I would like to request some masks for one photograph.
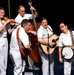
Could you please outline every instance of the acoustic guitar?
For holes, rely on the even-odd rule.
[[[54,43],[54,46],[50,47],[49,46],[49,50],[47,49],[48,45],[46,45],[40,44],[41,49],[42,49],[45,54],[52,54],[57,46],[58,45],[58,41],[59,37],[55,34],[53,34],[49,39],[50,42]],[[43,39],[46,40],[48,40],[48,38]]]

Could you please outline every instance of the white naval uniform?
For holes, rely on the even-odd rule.
[[[12,33],[11,37],[10,46],[10,54],[12,58],[14,65],[14,75],[22,75],[22,60],[20,50],[18,44],[17,38],[16,37],[16,33],[17,29],[15,29]],[[19,37],[24,46],[27,45],[29,45],[29,40],[28,36],[25,31],[21,26],[19,32]]]
[[[32,14],[24,14],[23,18],[20,14],[18,14],[15,19],[16,22],[21,23],[23,19],[29,19],[27,20],[32,19]],[[17,28],[21,26],[20,24]]]
[[[42,59],[42,75],[49,75],[49,69],[50,69],[50,75],[54,75],[54,59],[52,58],[52,56],[54,57],[53,53],[52,56],[50,56],[50,58],[47,57],[41,52],[42,50],[40,50],[41,59]],[[40,38],[48,38],[48,33],[50,37],[54,33],[51,31],[53,29],[48,25],[47,29],[44,29],[41,25],[37,32],[38,39],[40,37]],[[49,61],[52,63],[49,63]],[[51,60],[53,60],[52,62]],[[49,67],[49,66],[51,66]],[[50,29],[51,29],[51,30]],[[49,65],[50,64],[50,65]]]
[[[59,41],[58,45],[59,47],[68,46],[72,46],[72,41],[70,33],[70,31],[68,31],[68,35],[67,35],[63,33],[61,33],[59,37]],[[71,68],[72,60],[68,62],[67,60],[64,60],[64,75],[71,75]],[[72,31],[73,35],[74,38],[74,31]]]
[[[0,75],[6,75],[7,64],[8,52],[8,46],[7,33],[6,26],[0,33]],[[0,26],[2,26],[1,20],[0,22]]]
[[[16,16],[15,21],[19,23],[21,23],[23,19],[29,19],[27,20],[32,19],[32,14],[27,14],[29,13],[26,14],[25,13],[23,17],[19,14]],[[31,58],[28,56],[28,61],[30,70],[32,68],[33,68],[34,65],[32,64],[34,64]],[[26,65],[25,61],[23,59],[23,72],[24,70],[24,69]],[[22,26],[20,25],[18,26],[16,27],[18,28]]]

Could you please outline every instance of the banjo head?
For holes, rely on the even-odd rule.
[[[62,51],[62,54],[65,59],[71,59],[73,56],[73,50],[69,47],[64,47]]]

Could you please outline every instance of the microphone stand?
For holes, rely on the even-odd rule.
[[[48,52],[48,75],[50,75],[50,55],[49,44],[49,34],[47,32],[47,34],[48,38],[47,36],[48,40],[47,50]]]

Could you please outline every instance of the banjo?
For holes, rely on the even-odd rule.
[[[74,51],[71,47],[73,46],[67,46],[63,47],[62,52],[63,58],[66,59],[72,59],[74,55]],[[72,45],[74,45],[74,43],[73,34],[71,30],[70,31],[71,39],[72,41]]]
[[[64,59],[72,59],[74,55],[73,49],[70,47],[64,47],[62,50],[62,54]]]

